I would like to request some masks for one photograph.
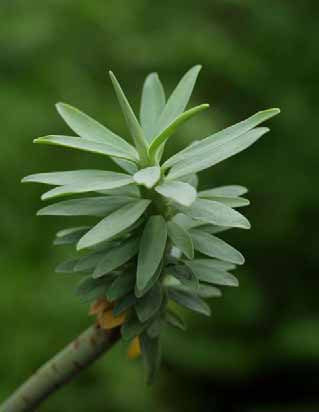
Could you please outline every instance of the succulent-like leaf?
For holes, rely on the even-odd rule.
[[[70,216],[92,216],[103,217],[125,205],[135,201],[137,199],[124,196],[101,196],[99,197],[92,197],[76,199],[66,200],[44,207],[37,212],[38,215]]]
[[[163,196],[169,199],[174,201],[180,205],[188,207],[192,205],[196,198],[196,191],[193,186],[187,183],[176,181],[164,181],[163,183],[155,187],[155,190]]]
[[[172,221],[171,221],[167,223],[168,231],[168,235],[171,240],[176,247],[181,250],[184,255],[190,259],[193,259],[194,255],[194,249],[192,239],[190,235],[183,227]]]
[[[143,128],[146,139],[150,142],[154,135],[154,127],[164,107],[166,102],[164,89],[157,73],[152,73],[148,75],[144,83],[142,97],[141,101],[140,118],[141,124]]]
[[[194,248],[203,254],[211,257],[220,259],[229,262],[240,265],[244,263],[244,258],[241,253],[231,246],[224,241],[220,239],[213,235],[203,232],[199,230],[194,229],[190,232],[192,237]]]
[[[171,95],[168,100],[158,120],[157,124],[155,128],[155,133],[160,134],[163,130],[167,128],[170,123],[183,112],[187,105],[191,95],[199,73],[201,66],[197,65],[192,68],[184,75]]]
[[[209,108],[209,104],[202,104],[191,109],[181,114],[173,121],[157,136],[153,139],[151,144],[149,148],[149,155],[151,160],[156,161],[156,152],[160,149],[161,145],[165,143],[175,132],[180,126],[200,112],[204,110]]]
[[[124,206],[112,213],[101,221],[82,237],[78,243],[77,248],[79,250],[94,246],[110,239],[135,223],[144,212],[151,202],[148,200],[142,199]]]
[[[237,185],[226,185],[228,186],[224,186],[216,187],[211,189],[200,191],[199,193],[202,197],[206,197],[223,196],[238,197],[243,195],[247,193],[248,191],[249,190],[245,187]]]
[[[196,170],[199,171],[231,156],[246,148],[256,140],[259,132],[254,132],[259,129],[251,130],[261,123],[280,113],[279,109],[275,108],[258,112],[249,118],[212,135],[187,147],[170,158],[164,163],[163,167],[171,167],[178,164],[180,162],[188,161],[189,166],[192,160],[199,161],[202,156],[207,161],[200,164],[194,165],[188,173],[194,173]],[[261,133],[265,133],[269,129],[261,128]],[[223,145],[223,150],[216,151]],[[253,131],[253,134],[248,134],[249,131]],[[209,153],[213,157],[207,157]],[[240,140],[235,144],[233,143],[237,141],[238,138]]]
[[[94,153],[99,154],[127,159],[136,162],[139,160],[138,154],[132,145],[129,149],[120,148],[122,146],[115,146],[105,143],[101,143],[90,140],[84,139],[80,137],[67,136],[59,135],[48,135],[34,139],[34,143],[43,144],[66,147]]]
[[[114,74],[110,70],[109,74],[116,94],[129,130],[133,139],[138,152],[140,156],[142,162],[147,162],[148,156],[147,154],[148,150],[148,144],[146,139],[145,139],[143,130],[140,125],[126,97],[119,83]]]
[[[137,271],[136,286],[138,290],[142,291],[156,273],[156,271],[160,264],[164,254],[167,237],[167,226],[163,217],[159,215],[155,216],[151,216],[146,223],[142,236],[140,244],[140,251],[138,256]]]
[[[150,189],[157,183],[161,176],[161,172],[160,167],[156,166],[152,167],[150,167],[143,169],[142,169],[134,174],[133,178],[136,183],[140,185],[142,185],[149,189]]]
[[[180,305],[189,309],[196,312],[209,316],[211,315],[211,311],[209,306],[200,298],[196,295],[186,291],[180,289],[174,288],[168,288],[168,297]]]
[[[98,264],[95,269],[93,273],[93,278],[98,278],[102,276],[106,275],[115,269],[127,262],[137,254],[139,247],[139,243],[137,238],[132,238],[125,242],[124,242],[119,246],[106,252],[102,260]]]
[[[160,309],[162,303],[163,295],[161,287],[159,283],[156,283],[142,298],[138,299],[135,309],[138,317],[141,322],[145,322],[155,315]]]
[[[210,200],[198,198],[189,208],[182,208],[181,210],[186,214],[196,220],[220,226],[232,227],[236,227],[244,229],[249,229],[250,225],[249,221],[241,214],[228,206],[222,203]]]

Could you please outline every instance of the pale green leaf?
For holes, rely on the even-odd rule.
[[[194,259],[190,261],[186,260],[182,261],[191,268],[193,263],[195,264],[193,265],[198,265],[205,266],[210,269],[213,270],[217,269],[218,270],[227,271],[234,270],[237,266],[232,263],[231,263],[215,259],[201,258],[199,259]]]
[[[183,227],[172,221],[171,221],[167,223],[168,231],[168,235],[175,246],[183,252],[187,258],[188,257],[189,259],[193,259],[194,255],[194,249],[192,240],[190,235],[189,234]]]
[[[120,146],[114,146],[107,143],[101,143],[90,140],[84,139],[80,137],[67,136],[59,135],[49,135],[47,136],[41,137],[34,139],[34,143],[45,144],[66,147],[99,154],[116,157],[127,159],[136,162],[139,160],[138,154],[132,145],[129,150],[124,149]]]
[[[262,136],[270,130],[264,127],[260,127],[239,136],[225,139],[215,139],[213,143],[209,142],[202,145],[200,143],[193,147],[193,154],[189,154],[183,157],[183,159],[173,166],[167,176],[167,179],[174,180],[191,173],[196,173],[212,166],[244,150],[253,144]],[[204,148],[200,151],[199,146]],[[162,166],[165,168],[167,164]]]
[[[202,197],[219,196],[224,196],[229,197],[227,196],[234,197],[238,197],[243,195],[247,193],[248,189],[245,187],[237,185],[226,185],[228,186],[223,186],[217,187],[199,192]]]
[[[161,176],[161,172],[160,167],[156,166],[152,167],[149,167],[141,170],[134,174],[133,178],[136,184],[143,185],[147,188],[150,189],[157,183]]]
[[[92,197],[68,200],[62,201],[48,206],[41,209],[37,212],[37,215],[71,216],[92,216],[103,217],[110,213],[127,204],[137,200],[134,198],[122,196],[101,196],[99,197]]]
[[[196,199],[197,193],[193,186],[187,183],[176,181],[164,181],[163,183],[155,187],[155,190],[163,196],[178,203],[183,206],[187,207],[191,206]]]
[[[250,229],[250,224],[248,220],[242,215],[228,206],[222,203],[214,201],[199,198],[188,208],[182,208],[182,212],[183,212],[193,218],[193,219],[220,226],[232,227],[236,227],[246,229]]]
[[[98,264],[95,269],[93,273],[93,278],[98,278],[107,274],[122,265],[128,261],[136,255],[138,251],[139,243],[138,239],[133,238],[123,243],[119,246],[106,252],[102,260]]]
[[[76,108],[64,103],[58,103],[56,106],[57,110],[61,116],[73,131],[79,136],[85,139],[100,143],[107,144],[114,147],[115,149],[120,148],[125,151],[135,153],[134,148],[130,144],[107,128],[83,112]]]
[[[84,170],[66,171],[56,172],[40,173],[34,174],[27,176],[22,179],[22,183],[38,183],[50,185],[69,185],[81,183],[94,178],[99,177],[105,177],[113,173],[108,171],[89,169]]]
[[[168,100],[158,120],[157,124],[155,128],[155,134],[159,135],[163,130],[167,128],[170,123],[184,111],[187,105],[191,95],[197,78],[201,68],[200,64],[192,68],[184,75],[171,95]]]
[[[238,281],[236,277],[229,273],[223,270],[212,267],[203,263],[194,261],[189,261],[187,264],[199,281],[210,283],[218,285],[231,286],[238,286]]]
[[[145,226],[140,243],[140,251],[138,257],[136,286],[139,291],[143,290],[156,273],[156,271],[160,264],[164,254],[167,238],[167,226],[163,217],[159,215],[149,217]]]
[[[154,135],[154,127],[164,107],[166,102],[164,89],[157,73],[152,73],[148,75],[144,83],[141,102],[140,116],[141,124],[143,128],[146,139],[150,142]]]
[[[181,289],[175,288],[168,288],[168,297],[180,305],[189,309],[196,312],[209,316],[211,315],[211,311],[209,306],[200,298],[196,295]]]
[[[224,241],[220,239],[213,235],[201,231],[193,228],[190,232],[193,240],[194,248],[203,254],[208,256],[226,261],[232,263],[240,265],[244,263],[244,258],[242,254]]]
[[[77,227],[61,230],[57,232],[56,237],[54,241],[54,245],[59,245],[72,244],[77,243],[77,242],[90,228],[90,226],[80,226],[82,227]]]
[[[280,109],[268,109],[257,113],[247,119],[213,134],[202,140],[194,143],[187,147],[170,158],[164,163],[163,167],[170,167],[180,162],[191,161],[190,159],[198,160],[201,156],[208,159],[207,160],[206,164],[198,165],[200,167],[207,168],[207,162],[211,165],[210,166],[234,154],[238,153],[238,151],[243,150],[238,144],[237,147],[237,151],[232,152],[231,149],[229,154],[220,149],[220,146],[225,146],[238,138],[242,136],[247,136],[247,132],[251,131],[255,127],[261,123],[280,113]],[[218,147],[218,150],[214,158],[214,153]],[[255,134],[249,134],[250,137],[254,136],[256,138]],[[242,140],[241,145],[243,146],[245,140]],[[193,170],[188,173],[193,173]],[[208,154],[213,157],[210,158]],[[249,144],[249,138],[247,142]],[[235,150],[236,145],[234,147]]]
[[[151,160],[155,161],[157,152],[161,146],[163,144],[171,137],[180,126],[200,112],[204,110],[209,108],[209,104],[202,104],[191,109],[181,114],[173,121],[158,135],[153,139],[151,144],[149,148],[149,155]]]
[[[137,165],[133,162],[122,158],[112,157],[110,158],[122,169],[128,173],[132,175],[138,171],[138,169]]]
[[[80,240],[77,246],[78,251],[101,243],[110,239],[135,223],[141,216],[149,205],[151,200],[142,199],[124,206],[109,215],[95,226],[84,236]]]
[[[198,197],[218,202],[223,204],[232,208],[235,208],[247,206],[251,203],[248,199],[241,197],[222,196],[218,195],[215,196],[211,195],[203,195],[200,193],[198,193]]]
[[[110,71],[109,73],[116,95],[119,102],[125,119],[129,130],[133,139],[138,152],[140,156],[142,162],[147,161],[148,157],[147,153],[148,149],[148,144],[146,139],[145,139],[143,130],[140,125],[126,97],[119,83],[114,74]]]
[[[110,172],[102,172],[96,173],[96,176],[92,176],[85,178],[79,179],[79,183],[61,186],[53,189],[43,194],[40,199],[44,200],[64,196],[76,194],[85,193],[101,190],[116,188],[127,185],[133,182],[132,176],[120,173]]]

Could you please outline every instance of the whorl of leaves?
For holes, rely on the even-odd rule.
[[[220,286],[238,286],[238,281],[230,272],[245,262],[242,254],[219,237],[218,233],[233,228],[250,229],[249,221],[236,209],[250,204],[244,196],[247,188],[237,185],[218,187],[198,192],[198,173],[246,149],[269,130],[259,124],[279,113],[278,108],[260,111],[247,119],[201,140],[197,140],[162,163],[161,159],[166,143],[180,125],[209,106],[204,104],[185,111],[201,67],[196,65],[186,73],[168,99],[157,74],[153,73],[146,78],[143,88],[139,121],[114,74],[110,76],[134,145],[74,107],[63,103],[56,104],[58,112],[76,135],[71,136],[53,135],[37,138],[33,142],[68,147],[108,156],[124,171],[82,170],[35,174],[25,177],[22,182],[34,182],[55,186],[41,196],[43,200],[53,199],[58,201],[41,209],[38,215],[69,216],[92,216],[99,219],[93,225],[68,228],[58,232],[54,244],[74,244],[79,254],[56,267],[58,272],[84,274],[76,291],[83,301],[91,302],[104,297],[114,303],[114,317],[126,312],[126,320],[122,327],[123,339],[130,340],[139,335],[148,381],[152,381],[160,364],[161,353],[160,336],[165,324],[185,330],[185,324],[172,307],[172,302],[193,311],[209,316],[210,308],[203,299],[221,296]],[[56,200],[71,195],[71,200]]]

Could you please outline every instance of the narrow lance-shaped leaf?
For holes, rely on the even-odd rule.
[[[194,219],[220,226],[232,227],[236,227],[245,229],[249,229],[250,227],[249,221],[242,215],[228,206],[222,203],[209,200],[205,199],[198,199],[188,208],[181,208],[181,211]]]
[[[168,198],[183,206],[188,207],[192,205],[196,198],[197,193],[193,186],[187,183],[176,181],[164,181],[163,183],[155,187],[155,190],[163,196]]]
[[[229,286],[238,286],[239,284],[237,278],[231,274],[225,271],[216,268],[214,269],[204,264],[193,261],[189,261],[191,262],[187,262],[187,266],[191,269],[199,281],[210,283],[218,285]]]
[[[150,200],[143,199],[124,206],[112,213],[101,221],[84,236],[80,240],[77,246],[78,251],[101,243],[113,237],[132,225],[137,221],[144,212],[150,203]]]
[[[96,175],[95,177],[89,177],[76,184],[67,185],[58,187],[47,192],[42,195],[41,199],[44,200],[52,198],[74,194],[85,193],[101,190],[117,188],[123,186],[125,186],[133,182],[134,182],[132,176],[113,172],[105,172]]]
[[[72,244],[77,243],[77,242],[90,228],[90,226],[80,226],[82,227],[77,227],[65,229],[58,232],[57,231],[56,237],[54,241],[54,245],[59,245]]]
[[[168,229],[168,235],[172,241],[175,246],[182,251],[183,254],[190,259],[193,259],[194,255],[194,249],[192,240],[190,235],[189,234],[183,227],[172,221],[171,221],[167,223]]]
[[[136,201],[136,198],[124,196],[101,196],[97,197],[91,197],[76,199],[67,200],[52,204],[41,209],[37,213],[37,215],[69,216],[92,216],[103,217],[110,213],[127,204]]]
[[[192,229],[190,232],[192,237],[194,248],[203,254],[215,258],[239,265],[243,264],[245,260],[242,254],[224,241],[220,239],[215,236],[201,231],[197,229]]]
[[[150,338],[147,333],[144,332],[140,337],[140,340],[143,360],[146,372],[146,379],[148,384],[153,383],[157,372],[160,366],[161,360],[161,349],[160,342],[159,338]]]
[[[62,103],[57,103],[56,106],[58,112],[65,121],[74,132],[84,139],[92,141],[110,145],[116,148],[120,147],[125,151],[131,152],[135,152],[134,148],[130,144],[107,128],[83,112],[76,108],[68,104]]]
[[[93,178],[100,177],[106,177],[111,176],[113,172],[106,171],[100,170],[92,170],[81,170],[69,171],[53,172],[33,174],[25,177],[22,180],[23,183],[27,182],[34,183],[38,183],[52,185],[70,185],[75,184],[82,183]]]
[[[214,144],[209,145],[203,150],[201,154],[191,155],[174,165],[167,176],[167,179],[175,180],[183,176],[191,173],[195,173],[208,168],[242,151],[249,147],[254,143],[262,136],[269,131],[269,129],[260,127],[232,139],[228,139],[228,141],[219,140]],[[194,147],[199,147],[199,144]]]
[[[122,265],[128,261],[136,255],[138,251],[139,243],[138,239],[132,238],[115,248],[108,251],[103,258],[98,264],[95,269],[93,273],[93,278],[98,278],[102,276],[106,275],[115,269]]]
[[[179,126],[180,126],[197,114],[202,111],[209,108],[209,104],[202,104],[191,109],[185,112],[180,115],[165,129],[157,136],[153,140],[149,148],[149,154],[151,161],[156,159],[156,154],[162,144],[163,144],[167,141],[169,137],[173,135]]]
[[[156,283],[142,298],[138,299],[136,306],[135,304],[135,309],[138,317],[141,322],[145,322],[148,320],[158,312],[161,306],[163,295],[160,284]]]
[[[159,166],[155,166],[153,167],[149,167],[141,170],[134,174],[133,178],[136,183],[140,185],[143,185],[149,189],[150,189],[157,183],[161,176],[161,171]]]
[[[248,188],[238,185],[226,185],[228,186],[224,186],[216,187],[211,189],[200,191],[199,193],[202,197],[219,196],[223,196],[238,197],[243,195],[247,193],[248,192]]]
[[[199,73],[201,66],[197,65],[192,68],[184,75],[171,95],[168,100],[158,120],[157,124],[155,128],[155,132],[157,135],[167,128],[170,123],[184,111],[187,105],[191,95]]]
[[[215,196],[209,195],[211,196],[203,195],[199,193],[198,195],[201,199],[202,198],[218,202],[223,204],[232,208],[235,208],[247,206],[251,203],[248,199],[240,197],[220,196],[219,195]]]
[[[33,140],[34,143],[45,144],[66,147],[80,150],[104,155],[117,157],[130,160],[136,163],[139,159],[138,155],[135,149],[131,146],[130,150],[122,149],[119,145],[118,147],[111,145],[107,143],[101,143],[85,139],[79,137],[56,135],[51,135],[42,137]]]
[[[154,135],[154,127],[165,105],[165,93],[161,82],[157,73],[152,73],[148,75],[144,83],[141,102],[140,118],[146,139],[150,142]]]
[[[143,130],[140,125],[126,97],[119,83],[114,74],[110,70],[109,74],[116,94],[128,127],[140,156],[141,160],[143,163],[147,162],[148,157],[147,153],[148,149],[148,144],[144,136]]]
[[[180,162],[200,157],[201,156],[207,156],[208,152],[212,154],[214,150],[218,145],[223,144],[244,135],[258,125],[281,112],[278,108],[261,111],[257,113],[245,120],[211,135],[202,140],[190,145],[170,158],[164,163],[163,167],[170,167]],[[213,158],[213,162],[211,165],[215,164],[218,160]]]
[[[168,297],[173,300],[180,305],[185,307],[193,311],[209,316],[211,315],[211,311],[209,306],[200,298],[196,295],[180,289],[171,287],[172,288],[168,288]]]
[[[155,274],[157,269],[159,266],[163,257],[165,249],[167,237],[167,228],[166,223],[163,217],[159,215],[149,217],[145,226],[140,243],[140,251],[138,257],[136,286],[139,291],[143,290]]]

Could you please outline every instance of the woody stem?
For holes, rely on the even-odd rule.
[[[60,388],[77,376],[80,372],[91,364],[103,354],[112,348],[115,343],[119,340],[120,336],[119,328],[108,331],[102,330],[97,324],[90,327],[38,370],[0,406],[0,412],[33,412],[39,405],[39,404]]]

